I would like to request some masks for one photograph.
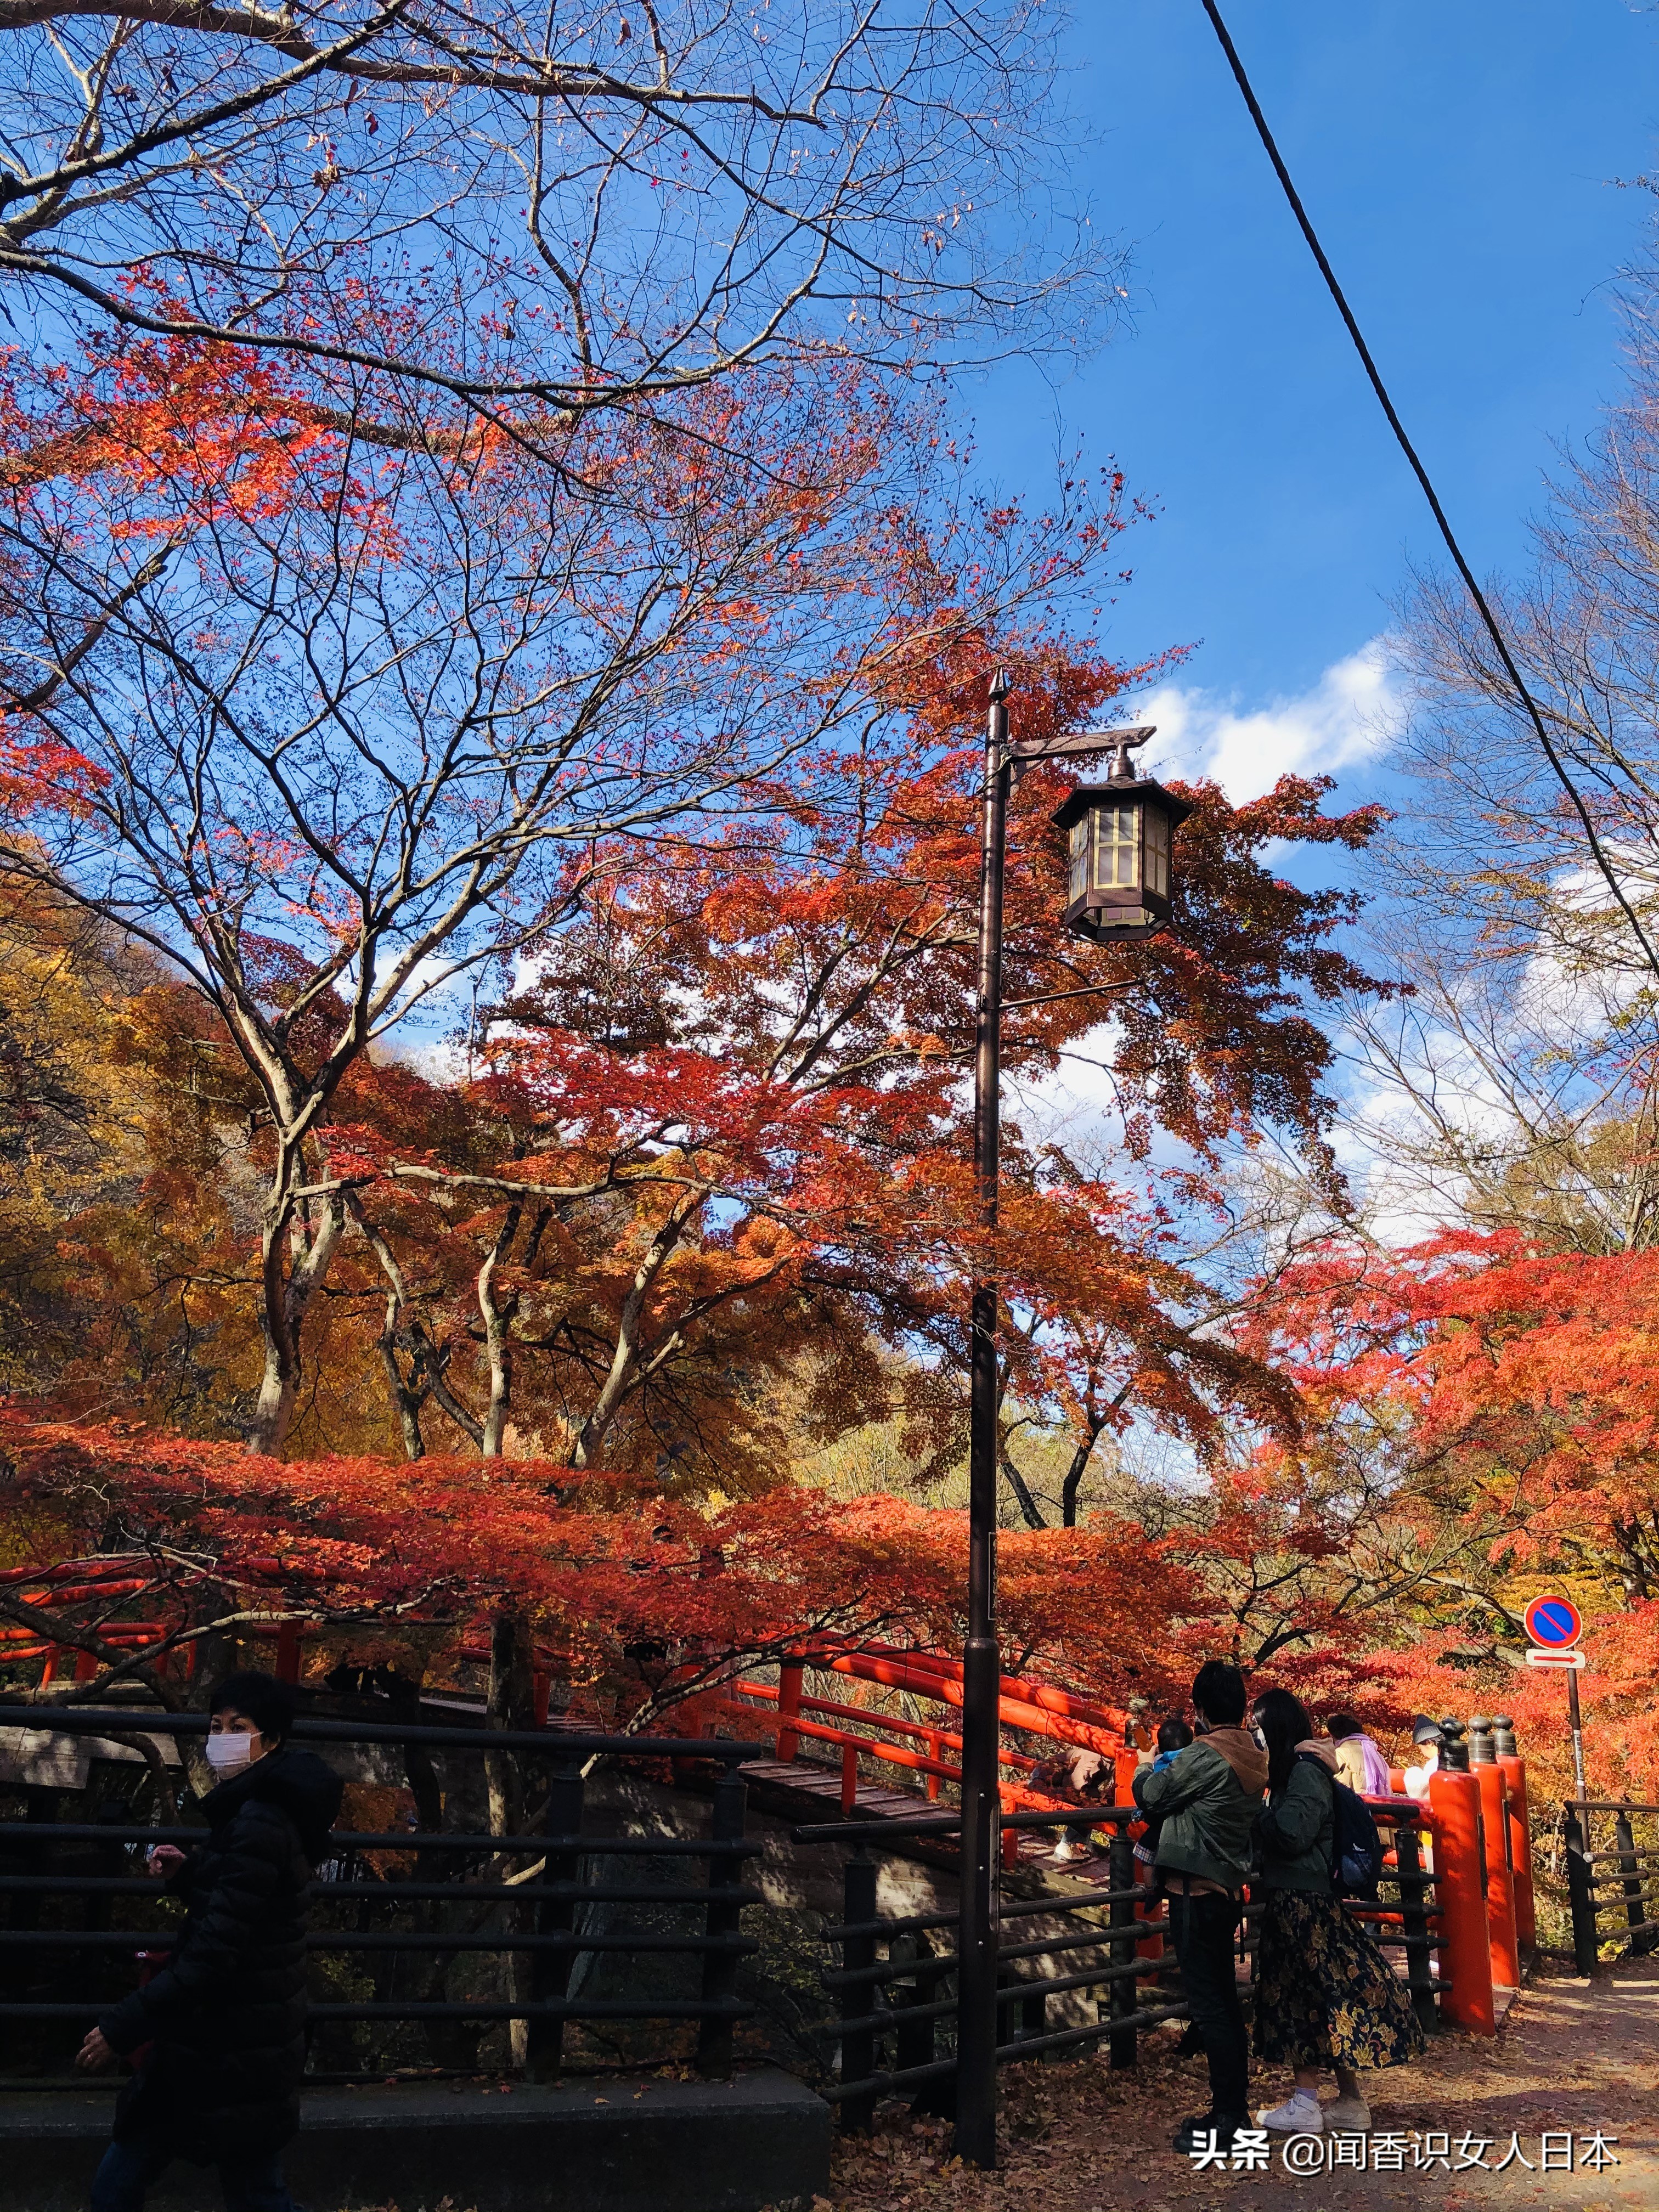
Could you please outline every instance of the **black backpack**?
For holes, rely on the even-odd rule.
[[[1332,1773],[1314,1753],[1300,1753],[1297,1756],[1319,1768],[1329,1780],[1333,1793],[1334,1832],[1331,1855],[1333,1890],[1337,1896],[1375,1900],[1383,1866],[1383,1847],[1378,1826],[1363,1797]]]

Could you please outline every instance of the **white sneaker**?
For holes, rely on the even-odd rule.
[[[1322,2108],[1324,2125],[1326,2130],[1347,2133],[1369,2131],[1372,2125],[1372,2116],[1369,2106],[1360,2095],[1351,2097],[1340,2096]]]
[[[1282,2106],[1258,2112],[1258,2125],[1270,2131],[1286,2134],[1322,2134],[1326,2125],[1326,2115],[1315,2094],[1297,2087]]]

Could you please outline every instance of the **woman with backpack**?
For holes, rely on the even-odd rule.
[[[1366,1926],[1344,1911],[1340,1895],[1336,1759],[1330,1741],[1315,1736],[1311,1721],[1298,1699],[1276,1688],[1256,1699],[1252,1720],[1268,1760],[1268,1799],[1257,1820],[1259,1868],[1252,1887],[1264,1899],[1254,2017],[1257,2056],[1293,2067],[1295,2086],[1284,2105],[1259,2113],[1259,2124],[1273,2131],[1300,2134],[1366,2130],[1371,2122],[1357,2071],[1406,2063],[1422,2050],[1425,2040],[1405,1985],[1398,1980]],[[1317,2096],[1320,2073],[1335,2072],[1339,2097],[1322,2108]]]

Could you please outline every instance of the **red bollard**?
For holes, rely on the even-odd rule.
[[[1492,1977],[1494,1986],[1514,1990],[1521,1986],[1513,1879],[1509,1863],[1509,1814],[1506,1779],[1500,1765],[1484,1764],[1474,1771],[1480,1792],[1486,1877],[1486,1890]]]
[[[1439,2006],[1443,2018],[1479,2034],[1496,2034],[1496,2023],[1485,1882],[1482,1878],[1481,1796],[1480,1784],[1474,1773],[1439,1771],[1431,1779],[1429,1797],[1443,1972],[1451,1985],[1443,1990]]]
[[[1519,1947],[1529,1950],[1536,1947],[1536,1922],[1533,1881],[1532,1848],[1525,1760],[1516,1754],[1501,1757],[1498,1763],[1505,1776],[1508,1793],[1508,1819],[1516,1936]]]

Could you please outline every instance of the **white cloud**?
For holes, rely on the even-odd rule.
[[[1328,667],[1310,690],[1250,709],[1200,688],[1171,684],[1137,700],[1127,712],[1115,705],[1113,719],[1153,724],[1158,734],[1146,748],[1143,772],[1214,778],[1236,804],[1260,797],[1282,774],[1340,774],[1374,761],[1392,732],[1397,711],[1382,641],[1379,637]],[[1006,1111],[1019,1120],[1029,1139],[1038,1142],[1086,1139],[1092,1132],[1108,1139],[1116,1126],[1116,1099],[1111,1076],[1099,1062],[1110,1061],[1112,1037],[1109,1021],[1078,1042],[1057,1073],[1031,1082],[1009,1081]]]
[[[1261,796],[1281,774],[1334,774],[1374,757],[1391,732],[1397,711],[1382,641],[1379,637],[1327,669],[1314,687],[1299,695],[1278,697],[1259,708],[1241,712],[1237,702],[1199,688],[1170,683],[1136,703],[1136,719],[1156,725],[1158,736],[1146,750],[1149,766],[1180,775],[1211,775],[1237,804]]]

